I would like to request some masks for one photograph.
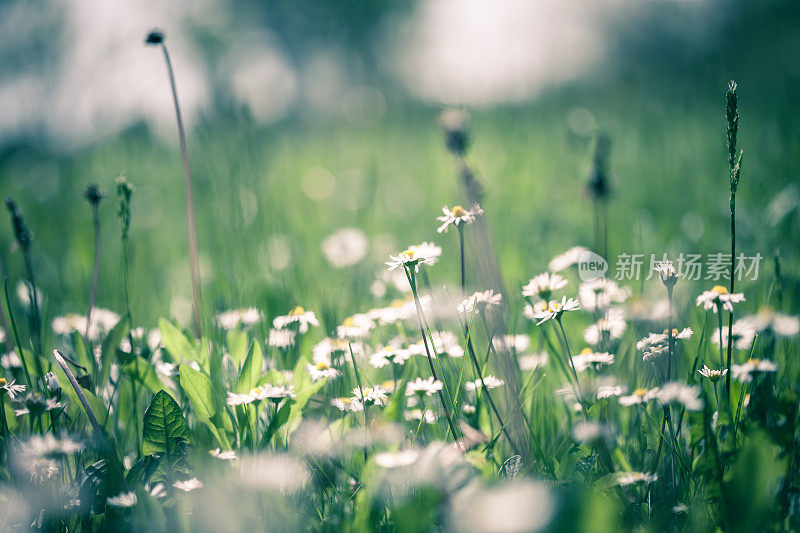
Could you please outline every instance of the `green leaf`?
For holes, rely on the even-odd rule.
[[[156,393],[161,390],[165,390],[163,385],[158,377],[154,368],[150,363],[141,357],[138,356],[124,366],[123,369],[134,381],[140,382],[152,392]]]
[[[203,421],[209,421],[217,411],[214,404],[213,397],[213,386],[210,379],[203,373],[196,370],[185,364],[181,364],[179,368],[180,378],[180,384],[186,393],[197,417]]]
[[[275,432],[288,422],[291,412],[291,402],[284,402],[284,403],[270,421],[269,425],[261,441],[261,447],[267,446]]]
[[[237,391],[241,393],[246,393],[258,384],[263,362],[263,357],[260,345],[256,340],[250,346],[248,354],[240,371],[237,387]]]
[[[295,387],[296,391],[296,396],[292,404],[289,419],[286,424],[287,430],[287,436],[293,432],[299,425],[301,421],[303,411],[310,398],[320,390],[327,382],[327,377],[313,384],[306,367],[306,358],[300,357],[294,369],[292,383]]]
[[[242,364],[248,354],[248,338],[245,332],[238,330],[230,330],[226,336],[226,340],[228,348],[228,352],[233,360],[238,364]]]
[[[159,320],[159,327],[162,338],[162,343],[174,358],[183,361],[197,361],[199,357],[197,346],[189,339],[176,327],[170,322],[163,318]]]
[[[112,363],[116,357],[116,350],[123,338],[129,334],[131,326],[130,313],[125,312],[103,341],[101,347],[101,378],[100,383],[105,384],[109,378],[110,368]]]
[[[190,442],[190,433],[186,421],[183,416],[180,407],[172,397],[165,391],[161,390],[154,397],[144,414],[143,429],[143,444],[142,451],[144,455],[151,455],[157,453],[164,453],[168,455],[178,455],[180,442]]]

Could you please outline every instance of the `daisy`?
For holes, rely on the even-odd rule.
[[[133,492],[128,492],[126,493],[121,493],[116,496],[111,497],[107,498],[107,505],[114,507],[125,508],[132,507],[138,503],[138,499],[137,495]]]
[[[352,393],[355,400],[362,402],[368,405],[376,405],[385,406],[388,402],[387,390],[380,386],[375,386],[373,387],[369,387],[363,388],[363,398],[362,395],[362,388],[357,387],[353,389]]]
[[[576,372],[581,372],[589,368],[599,370],[601,365],[611,365],[614,361],[614,355],[607,352],[593,352],[590,348],[586,348],[578,354],[572,357],[572,363]]]
[[[564,312],[572,311],[580,309],[580,306],[577,300],[563,296],[561,302],[555,301],[556,300],[550,302],[546,309],[534,312],[533,317],[538,320],[537,325],[539,325],[551,319],[559,320]]]
[[[328,262],[335,268],[339,269],[354,265],[360,262],[366,256],[368,249],[368,240],[366,234],[360,229],[347,227],[338,230],[322,241],[321,246],[323,254]]]
[[[668,288],[674,287],[678,279],[678,274],[673,264],[669,261],[662,261],[656,265],[655,269],[664,285]]]
[[[442,207],[443,216],[437,217],[437,220],[442,222],[442,224],[437,230],[438,233],[446,232],[451,224],[457,227],[462,223],[466,224],[471,223],[475,220],[477,216],[481,216],[483,211],[478,204],[474,204],[470,210],[465,210],[462,206],[457,205],[451,210],[446,206]]]
[[[571,266],[580,262],[581,256],[585,253],[590,251],[588,248],[578,246],[571,248],[564,253],[553,258],[548,265],[548,270],[551,272],[559,272]]]
[[[457,307],[457,311],[464,314],[476,311],[484,310],[500,304],[502,300],[502,294],[499,293],[495,294],[494,290],[490,289],[482,292],[476,292],[464,299]]]
[[[579,421],[573,426],[572,431],[573,438],[576,442],[583,443],[588,443],[602,441],[610,441],[613,437],[613,433],[611,429],[608,425],[595,421]]]
[[[53,398],[42,399],[42,396],[37,393],[29,393],[23,398],[17,398],[16,400],[18,404],[22,405],[20,409],[15,409],[15,415],[20,416],[31,413],[36,414],[42,414],[42,413],[58,409],[62,407],[62,403]]]
[[[375,326],[374,321],[366,314],[357,314],[345,319],[342,325],[337,327],[337,335],[339,339],[361,339],[369,336],[371,331]]]
[[[706,364],[704,367],[698,371],[702,376],[708,379],[713,383],[717,383],[721,378],[727,374],[728,370],[727,368],[719,370],[714,369],[710,369]]]
[[[598,309],[606,309],[613,303],[623,303],[630,297],[631,291],[626,287],[622,288],[614,281],[604,277],[600,277],[583,283],[579,286],[579,299],[582,306],[585,310],[592,312]]]
[[[699,396],[700,392],[698,387],[690,386],[677,382],[668,382],[649,393],[662,405],[666,405],[670,403],[681,403],[687,410],[694,411],[700,411],[703,407],[703,402]]]
[[[511,351],[517,353],[524,353],[530,346],[530,336],[525,334],[519,334],[517,335],[506,335],[494,337],[492,341],[492,344],[495,350],[502,351]]]
[[[19,384],[15,384],[15,379],[9,382],[4,378],[0,378],[0,390],[8,395],[9,399],[14,400],[21,393],[25,391],[25,385]]]
[[[643,350],[643,361],[655,363],[655,362],[669,353],[669,347],[664,344],[656,344],[648,347]]]
[[[275,385],[267,383],[259,387],[252,389],[250,393],[252,395],[258,400],[269,399],[275,401],[279,401],[283,399],[291,399],[295,398],[295,389],[293,385]]]
[[[622,472],[617,475],[617,483],[622,486],[626,486],[641,482],[647,484],[655,482],[659,476],[655,473],[650,474],[639,472]]]
[[[777,364],[771,361],[752,358],[745,363],[740,365],[736,364],[731,365],[731,374],[734,379],[743,383],[748,383],[752,381],[753,375],[758,373],[777,372]]]
[[[712,309],[715,314],[720,307],[730,312],[733,312],[733,304],[745,301],[744,293],[735,293],[731,294],[726,287],[719,285],[714,287],[709,291],[704,291],[701,295],[697,297],[696,302],[697,306],[703,305],[705,310]]]
[[[326,378],[333,380],[341,375],[340,371],[331,367],[326,362],[320,362],[315,364],[306,364],[307,370],[313,382],[316,382]]]
[[[376,368],[382,368],[390,364],[394,364],[403,365],[413,354],[412,350],[401,348],[397,348],[389,346],[381,348],[372,354],[369,359],[370,365]]]
[[[332,399],[330,404],[342,411],[347,412],[359,412],[363,410],[363,404],[357,399],[350,397],[341,397]]]
[[[425,242],[419,245],[414,245],[394,256],[390,255],[390,261],[385,263],[389,268],[390,271],[401,267],[409,268],[414,267],[414,272],[418,272],[421,264],[431,266],[437,262],[441,254],[442,249],[432,243]]]
[[[649,390],[645,388],[636,388],[631,395],[627,396],[620,396],[618,400],[621,405],[626,406],[638,405],[643,404],[648,402],[652,397]]]
[[[540,367],[547,365],[549,358],[547,352],[543,351],[539,353],[521,356],[518,359],[521,371],[527,371],[534,370]]]
[[[409,382],[406,387],[406,396],[412,396],[416,394],[430,396],[437,392],[441,391],[443,387],[443,382],[436,380],[432,376],[425,379],[419,378],[412,382]]]
[[[586,328],[584,332],[584,338],[589,345],[597,345],[604,341],[615,340],[621,338],[625,331],[627,324],[623,318],[623,314],[622,310],[617,308],[608,310],[604,318],[601,318],[595,323]]]
[[[438,417],[432,410],[428,409],[423,410],[419,409],[413,409],[405,411],[404,416],[405,420],[410,421],[414,420],[421,421],[427,424],[433,424],[437,422]]]
[[[465,388],[469,391],[473,391],[479,388],[493,389],[501,386],[505,383],[503,380],[499,379],[492,375],[486,375],[483,380],[477,379],[474,381],[469,381],[465,383]]]
[[[2,355],[0,358],[0,366],[6,369],[18,368],[22,368],[22,362],[19,356],[14,350]]]
[[[643,350],[651,346],[662,344],[668,341],[669,334],[667,329],[660,333],[651,333],[646,337],[637,342],[637,350]],[[685,328],[679,331],[674,327],[672,334],[673,339],[685,340],[691,338],[693,331],[691,328]]]
[[[280,330],[285,328],[290,325],[297,324],[299,333],[304,334],[308,331],[310,325],[316,326],[320,325],[313,311],[306,311],[303,307],[297,306],[290,311],[288,315],[276,317],[273,321],[274,328]]]
[[[246,405],[252,403],[256,399],[254,394],[246,393],[238,393],[228,392],[226,401],[227,405],[231,406],[242,405]]]
[[[251,326],[257,323],[263,319],[263,315],[257,308],[252,308],[229,310],[217,315],[216,320],[217,324],[223,329],[228,331],[236,329],[240,324],[245,327]]]
[[[219,448],[217,448],[208,452],[213,457],[217,458],[221,460],[226,460],[230,461],[238,459],[237,453],[233,450],[222,450]]]
[[[783,337],[791,337],[797,335],[800,331],[800,317],[787,315],[773,311],[769,309],[763,309],[756,314],[740,319],[747,323],[757,332],[772,331],[776,336]]]
[[[622,395],[624,391],[623,387],[618,385],[601,385],[597,387],[596,395],[598,399],[613,397],[618,397]]]
[[[732,335],[732,343],[735,348],[739,350],[746,351],[750,350],[756,336],[757,332],[750,321],[745,318],[734,321],[731,329]],[[721,334],[723,346],[727,346],[728,340],[729,328],[725,325],[721,330],[717,327],[710,340],[719,347],[720,342],[720,336]]]
[[[185,492],[189,492],[203,487],[203,483],[196,478],[192,478],[187,480],[180,480],[173,483],[173,486],[178,489]]]
[[[281,349],[287,349],[293,347],[296,343],[297,332],[289,329],[269,329],[268,346]]]
[[[558,274],[552,274],[548,272],[544,272],[532,278],[527,285],[522,286],[522,297],[534,297],[548,301],[554,291],[562,289],[568,284],[568,280]]]
[[[409,466],[410,465],[417,461],[420,456],[420,452],[413,450],[404,450],[406,451],[388,452],[383,452],[375,455],[375,463],[382,468],[393,468]]]

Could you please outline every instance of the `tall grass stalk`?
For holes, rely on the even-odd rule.
[[[735,268],[736,234],[735,216],[736,212],[735,204],[740,174],[743,151],[737,152],[737,148],[739,121],[738,98],[736,93],[737,85],[732,79],[728,85],[726,96],[726,108],[728,161],[729,167],[730,202],[731,263],[730,274],[730,293],[734,294]],[[727,364],[726,385],[729,407],[731,400],[731,370],[732,348],[732,328],[734,317],[734,311],[732,306],[729,312],[727,352]]]
[[[89,335],[92,311],[96,301],[99,280],[100,258],[100,247],[101,243],[100,236],[99,205],[105,194],[100,190],[99,186],[92,184],[87,187],[84,196],[90,204],[92,211],[92,216],[94,240],[94,253],[92,281],[89,300],[86,317],[86,326],[84,336],[88,339]]]
[[[173,102],[175,110],[182,156],[185,184],[185,189],[187,209],[187,221],[190,261],[190,266],[192,281],[193,315],[195,332],[199,338],[202,334],[201,309],[201,300],[197,246],[193,187],[191,171],[186,138],[171,59],[164,41],[164,33],[159,31],[151,31],[146,38],[146,43],[151,45],[160,46],[164,57],[168,74]]]

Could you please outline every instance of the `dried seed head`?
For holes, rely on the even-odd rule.
[[[608,197],[610,193],[610,182],[607,169],[607,161],[610,148],[610,139],[605,135],[599,135],[595,142],[593,160],[587,185],[587,191],[592,198],[599,199],[603,199]]]
[[[469,143],[469,133],[468,129],[469,121],[469,116],[464,110],[451,109],[443,112],[440,118],[440,121],[445,132],[447,149],[456,156],[465,156]]]
[[[164,32],[159,29],[154,29],[149,32],[144,42],[149,45],[158,45],[163,43],[165,36]]]
[[[99,185],[95,184],[89,184],[86,188],[84,195],[86,199],[91,205],[96,207],[107,195],[100,189]]]
[[[30,247],[34,235],[30,232],[25,223],[16,201],[9,197],[6,200],[6,205],[11,215],[14,234],[15,239],[22,250],[27,251]]]

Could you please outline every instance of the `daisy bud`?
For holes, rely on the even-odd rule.
[[[48,389],[51,393],[56,393],[60,391],[61,387],[58,379],[56,375],[51,371],[45,374],[44,379],[46,385]]]
[[[662,282],[667,288],[671,288],[675,286],[678,279],[678,275],[676,270],[670,261],[666,261],[659,264],[656,269]]]
[[[144,42],[149,45],[158,45],[163,43],[165,36],[163,31],[158,29],[154,29],[149,32]]]
[[[456,156],[463,157],[466,153],[469,143],[468,125],[469,119],[468,114],[464,111],[453,109],[443,111],[440,120],[445,132],[447,149]]]
[[[97,184],[89,184],[84,193],[84,197],[91,205],[96,207],[106,196],[104,192],[100,188]]]

